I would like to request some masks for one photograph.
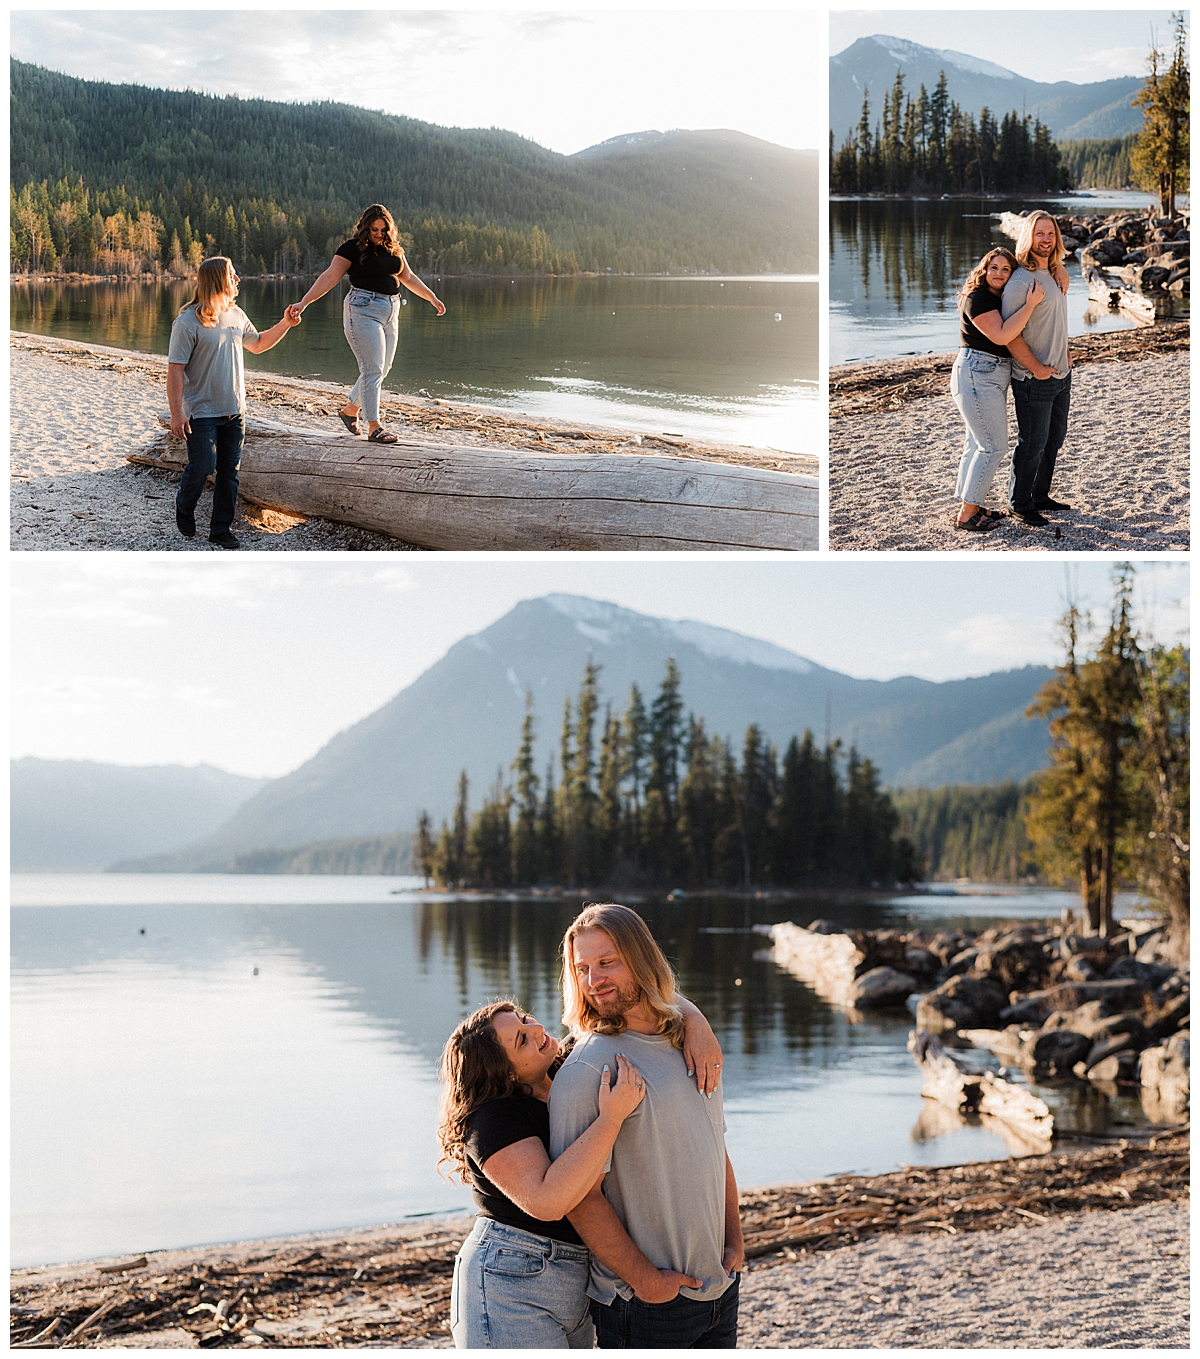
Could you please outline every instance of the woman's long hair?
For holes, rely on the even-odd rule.
[[[441,1058],[440,1079],[443,1084],[438,1132],[442,1154],[438,1162],[439,1174],[444,1163],[451,1162],[450,1175],[463,1180],[468,1172],[465,1147],[466,1122],[474,1111],[491,1100],[532,1093],[530,1087],[518,1080],[492,1023],[496,1015],[507,1012],[520,1016],[524,1013],[512,1000],[501,1000],[480,1008],[458,1025],[445,1044]]]
[[[998,257],[1006,259],[1014,271],[1019,267],[1017,258],[1008,248],[998,247],[988,252],[974,268],[970,271],[957,295],[957,304],[960,310],[969,294],[986,283],[986,273],[991,261]]]
[[[220,315],[232,304],[235,294],[231,276],[233,263],[226,257],[214,256],[206,259],[198,266],[195,293],[186,306],[194,306],[201,324],[208,329],[214,326]]]
[[[1024,221],[1015,246],[1015,253],[1020,265],[1034,272],[1041,267],[1032,252],[1033,231],[1037,221],[1043,219],[1048,220],[1053,224],[1055,235],[1055,246],[1047,264],[1048,271],[1052,271],[1063,260],[1065,253],[1061,232],[1056,219],[1047,211],[1039,210],[1030,214]]]
[[[579,932],[597,927],[607,933],[640,990],[642,1006],[659,1022],[658,1031],[679,1048],[683,1047],[684,1021],[676,1001],[677,987],[673,970],[641,917],[627,906],[611,904],[588,904],[568,928],[562,943],[564,1013],[563,1022],[574,1035],[591,1032],[613,1035],[623,1033],[627,1027],[624,1016],[601,1016],[587,1000],[575,969],[574,944]]]
[[[356,225],[353,239],[361,254],[365,254],[366,250],[371,244],[369,233],[371,225],[376,221],[382,219],[385,223],[383,247],[389,254],[403,257],[404,253],[394,219],[387,208],[379,204],[371,204],[361,215]]]

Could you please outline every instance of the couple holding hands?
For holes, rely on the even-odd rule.
[[[1018,432],[1009,475],[1008,513],[1031,528],[1049,524],[1044,514],[1071,508],[1049,495],[1056,459],[1066,437],[1071,385],[1063,240],[1055,218],[1040,210],[1026,217],[1013,253],[1003,248],[990,250],[968,276],[958,297],[961,347],[951,373],[950,390],[967,428],[955,494],[962,503],[954,527],[967,532],[987,532],[999,526],[1004,516],[984,504],[997,467],[1007,451],[1007,392],[1012,389]]]
[[[274,347],[292,326],[300,325],[302,310],[334,288],[348,273],[351,285],[343,304],[344,331],[359,366],[359,378],[338,416],[354,435],[363,434],[360,416],[366,416],[369,441],[389,445],[399,440],[380,423],[380,392],[396,353],[401,286],[426,300],[443,316],[446,307],[409,268],[392,215],[383,205],[371,204],[360,217],[353,236],[338,247],[331,262],[298,303],[289,305],[279,323],[260,333],[236,304],[240,281],[231,260],[220,256],[207,259],[199,265],[195,294],[173,323],[168,354],[168,395],[172,433],[187,440],[188,458],[176,498],[176,524],[186,539],[196,536],[195,509],[208,477],[216,471],[209,542],[232,550],[240,546],[231,530],[236,507],[239,465],[244,441],[245,398],[243,348],[258,355]]]

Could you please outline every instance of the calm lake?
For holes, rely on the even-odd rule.
[[[1055,213],[1088,214],[1137,209],[1156,201],[1151,195],[1120,192],[1089,197],[1026,199],[839,199],[830,201],[830,364],[915,353],[948,352],[959,348],[956,292],[968,272],[991,247],[1014,245],[991,215],[1043,207]],[[1092,306],[1076,259],[1068,259],[1069,334],[1129,329],[1135,324],[1125,316]],[[1188,315],[1188,299],[1162,301],[1162,314]]]
[[[818,417],[818,284],[812,278],[773,276],[746,278],[680,278],[462,279],[428,280],[448,307],[441,319],[427,303],[410,295],[401,309],[399,352],[385,388],[396,393],[419,393],[561,419],[810,453],[824,441]],[[189,284],[89,283],[15,283],[10,289],[11,328],[146,352],[167,353],[171,321],[192,293]],[[266,355],[246,357],[247,369],[353,384],[358,370],[342,333],[342,285],[306,310],[303,323]],[[304,293],[308,279],[243,281],[239,303],[258,327],[265,328]]]
[[[443,1040],[461,1018],[488,999],[511,993],[558,1033],[557,943],[581,903],[576,899],[453,899],[419,892],[414,878],[42,874],[12,876],[11,1073],[11,1260],[19,1266],[170,1247],[381,1223],[469,1207],[469,1194],[436,1175],[437,1063]],[[903,921],[1058,916],[1067,894],[1015,890],[955,896],[939,891],[886,901],[634,900],[679,970],[684,991],[707,1013],[724,1047],[730,1157],[743,1187],[802,1181],[844,1171],[879,1172],[904,1164],[949,1164],[1007,1154],[1001,1139],[977,1126],[950,1127],[920,1095],[920,1075],[905,1049],[909,1016],[895,1011],[855,1022],[760,954],[766,941],[751,925],[824,916],[867,928]],[[1093,1129],[1141,1117],[1137,1101],[1090,1099],[1042,1089],[1063,1127]]]

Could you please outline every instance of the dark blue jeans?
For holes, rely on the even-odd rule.
[[[1009,504],[1014,511],[1027,512],[1049,496],[1057,455],[1065,440],[1070,404],[1071,376],[1070,372],[1063,378],[1013,380],[1012,386],[1018,430],[1018,442],[1013,454],[1009,482]]]
[[[735,1275],[734,1281],[721,1297],[711,1302],[696,1301],[680,1295],[669,1303],[651,1304],[632,1298],[627,1301],[617,1296],[611,1305],[604,1306],[592,1299],[591,1309],[600,1348],[662,1349],[681,1348],[736,1348],[740,1277]]]
[[[228,531],[233,523],[238,491],[238,473],[244,440],[244,420],[240,414],[220,417],[194,417],[190,419],[191,432],[187,437],[188,463],[182,474],[176,498],[177,509],[186,513],[194,511],[210,474],[216,472],[210,528],[210,535]]]

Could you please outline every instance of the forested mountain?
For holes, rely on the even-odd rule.
[[[941,780],[986,782],[994,778],[1024,778],[1045,764],[1046,724],[1021,717],[1050,671],[1035,667],[939,684],[906,676],[882,683],[839,674],[767,642],[694,622],[657,619],[599,600],[556,594],[524,601],[480,633],[461,640],[422,675],[374,713],[335,736],[309,760],[253,797],[220,831],[182,851],[139,864],[148,870],[224,869],[240,852],[281,849],[337,839],[409,833],[423,808],[436,824],[453,811],[456,778],[465,768],[476,800],[511,763],[520,740],[527,691],[533,694],[539,777],[553,758],[561,772],[560,729],[564,700],[575,693],[589,659],[599,666],[600,723],[606,705],[624,713],[633,683],[648,697],[658,691],[668,658],[674,656],[681,675],[682,710],[704,720],[708,733],[726,738],[740,751],[750,725],[781,752],[807,727],[824,749],[826,734],[872,759],[883,785],[910,786],[913,771],[929,761]],[[1008,718],[1014,727],[1005,741],[993,743],[988,729],[997,718]],[[1003,756],[998,771],[990,774],[988,760]]]
[[[900,71],[914,95],[922,84],[931,95],[942,71],[948,76],[947,96],[967,114],[977,116],[984,107],[999,115],[1014,109],[1042,122],[1056,140],[1121,136],[1141,129],[1142,115],[1130,102],[1144,82],[1137,75],[1089,83],[1034,81],[976,56],[930,47],[888,35],[863,37],[829,59],[830,128],[839,144],[857,126],[864,97],[869,90],[876,108]]]
[[[1082,139],[1073,141],[1060,141],[1058,145],[1064,164],[1070,173],[1073,186],[1082,189],[1124,189],[1137,187],[1132,168],[1132,153],[1139,134],[1133,133],[1123,137]]]
[[[11,71],[11,173],[15,256],[72,268],[97,258],[117,272],[134,272],[136,263],[185,267],[207,254],[227,253],[247,272],[295,272],[322,266],[368,202],[384,202],[396,217],[416,270],[427,273],[625,271],[815,272],[817,265],[817,157],[727,130],[650,133],[616,138],[568,158],[503,130],[447,128],[332,102],[297,105],[85,81],[12,60]]]

